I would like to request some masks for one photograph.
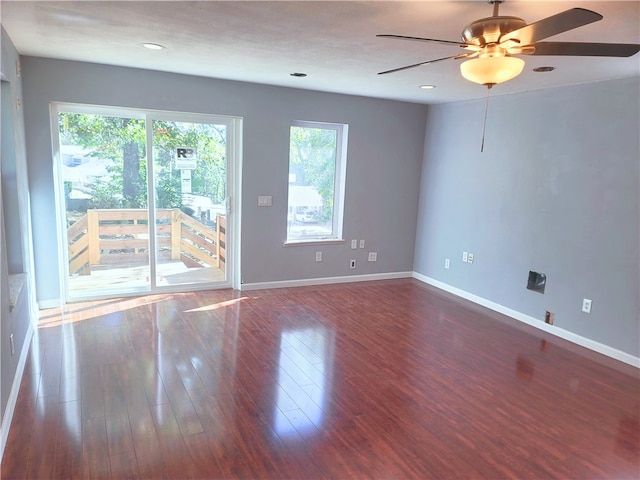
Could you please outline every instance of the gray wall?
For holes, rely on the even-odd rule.
[[[414,271],[543,321],[546,309],[554,313],[556,326],[638,357],[640,350],[640,282],[639,131],[640,80],[633,78],[490,98],[485,153],[480,153],[484,100],[429,107],[416,242]],[[547,285],[544,295],[525,289],[529,269],[547,274]],[[593,299],[592,314],[581,313],[582,298]],[[474,252],[474,264],[462,263],[462,251]],[[451,258],[451,269],[444,269],[445,258]]]
[[[49,109],[49,102],[58,101],[240,116],[244,118],[243,139],[243,188],[241,276],[243,283],[248,283],[408,271],[412,270],[419,185],[427,107],[423,105],[258,85],[111,66],[26,57],[23,61],[29,176],[34,222],[34,247],[38,301],[48,301],[59,297],[57,246],[52,234],[55,230],[54,198]],[[367,248],[353,252],[348,242],[340,245],[285,247],[288,176],[288,131],[292,120],[324,121],[349,124],[349,136],[344,231],[345,239],[366,239]],[[257,195],[273,195],[273,208],[257,207]],[[377,263],[366,262],[366,253],[370,251],[378,251]],[[349,257],[358,259],[358,267],[355,271],[348,268]],[[323,251],[323,262],[315,263],[315,251]]]
[[[23,273],[30,274],[32,264],[30,255],[29,198],[26,189],[26,166],[23,110],[16,107],[16,98],[22,99],[22,90],[21,77],[17,77],[16,64],[19,58],[15,48],[5,31],[1,28],[1,68],[4,86],[2,93],[10,97],[1,99],[6,107],[3,111],[2,120],[2,202],[2,231],[0,235],[0,360],[0,410],[3,420],[9,396],[30,325],[35,319],[35,304],[32,292],[32,278],[29,276],[15,309],[9,312],[9,274]],[[14,337],[15,353],[11,354],[9,338],[12,333]]]
[[[9,311],[9,296],[10,298],[8,275],[8,261],[6,253],[6,239],[4,224],[4,216],[1,207],[0,209],[0,317],[0,425],[4,417],[5,410],[17,364],[11,358],[8,339],[11,329],[11,317]],[[3,203],[0,197],[0,207]]]

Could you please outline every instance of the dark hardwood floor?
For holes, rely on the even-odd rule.
[[[2,479],[50,478],[409,479],[485,478],[544,479],[638,478],[640,473],[640,386],[638,370],[409,279],[251,292],[218,291],[152,296],[67,305],[62,311],[45,311],[31,347],[2,464]]]

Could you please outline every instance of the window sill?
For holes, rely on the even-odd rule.
[[[340,244],[345,243],[345,239],[311,239],[309,240],[294,240],[288,241],[284,243],[284,247],[290,247],[310,245],[321,245]]]

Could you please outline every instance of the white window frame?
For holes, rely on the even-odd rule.
[[[348,141],[348,124],[343,124],[312,121],[304,121],[296,120],[291,123],[290,127],[297,127],[330,130],[334,130],[336,135],[335,175],[334,180],[334,199],[332,233],[331,235],[304,238],[289,239],[288,234],[288,224],[287,229],[285,246],[336,243],[344,243],[343,233],[344,207],[346,176]],[[289,137],[289,149],[291,144],[291,134]],[[287,215],[289,211],[289,206],[287,200]],[[287,173],[289,178],[290,172],[288,167]],[[289,166],[291,161],[289,156]]]

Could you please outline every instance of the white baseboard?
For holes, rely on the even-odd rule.
[[[640,358],[606,345],[555,326],[549,325],[542,321],[530,316],[486,299],[458,288],[424,275],[413,271],[413,277],[425,283],[458,296],[532,326],[589,349],[633,366],[640,369]]]
[[[4,413],[2,417],[2,423],[0,429],[0,461],[3,456],[8,437],[22,379],[31,341],[34,333],[34,324],[30,321],[28,328],[22,347],[16,370],[11,387],[10,393]]]
[[[383,280],[403,278],[412,278],[413,272],[398,272],[375,274],[371,274],[344,276],[304,279],[266,282],[248,283],[242,284],[240,289],[243,291],[248,291],[262,289],[283,288],[333,284],[348,283],[379,280]]]

